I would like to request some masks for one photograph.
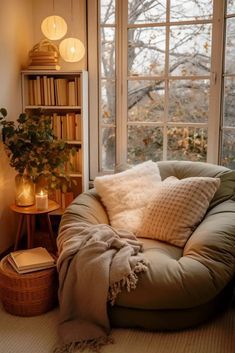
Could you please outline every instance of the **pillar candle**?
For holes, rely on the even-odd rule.
[[[48,196],[46,192],[45,194],[42,190],[39,194],[36,194],[36,201],[35,199],[36,203],[36,209],[39,210],[46,210],[48,207]]]

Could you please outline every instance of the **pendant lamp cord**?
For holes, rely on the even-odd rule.
[[[73,26],[73,0],[71,0],[71,16],[72,28]]]
[[[53,15],[55,12],[55,1],[53,0]]]

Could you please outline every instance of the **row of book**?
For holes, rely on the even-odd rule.
[[[65,115],[59,115],[55,112],[51,117],[52,127],[54,134],[58,139],[62,139],[70,141],[81,141],[82,136],[81,135],[81,118],[80,114],[70,113],[69,113]]]
[[[28,81],[28,105],[34,105],[41,106],[39,105],[52,106],[81,106],[81,100],[80,89],[81,91],[80,82],[80,77],[78,76],[72,79],[53,77],[44,75],[42,76],[39,75],[34,78],[30,78]]]
[[[72,173],[81,174],[82,172],[82,151],[83,150],[79,149],[78,150],[72,153],[71,151],[69,158],[69,162],[66,163],[66,171],[69,173],[74,174]]]
[[[73,192],[65,192],[65,193],[60,190],[61,189],[57,189],[50,192],[50,199],[51,199],[58,203],[62,209],[66,209],[70,204],[73,200],[74,199],[74,195]]]
[[[48,252],[46,248],[40,247],[36,247],[36,248],[14,251],[16,252],[12,252],[7,256],[8,261],[12,267],[17,273],[22,274],[45,269],[51,268],[56,266],[56,262],[53,256]]]

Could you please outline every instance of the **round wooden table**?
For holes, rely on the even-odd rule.
[[[35,205],[25,207],[23,206],[17,206],[15,203],[10,206],[11,210],[19,214],[19,221],[16,238],[14,249],[14,250],[18,250],[19,243],[21,236],[22,231],[24,222],[25,217],[26,219],[27,235],[27,246],[28,248],[32,248],[33,244],[33,240],[35,228],[35,216],[38,215],[45,215],[45,217],[47,225],[49,231],[49,235],[54,249],[56,252],[56,241],[53,232],[50,219],[49,213],[56,210],[60,208],[60,205],[54,201],[50,200],[48,200],[48,208],[44,210],[37,210]]]

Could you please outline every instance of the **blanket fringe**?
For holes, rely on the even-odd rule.
[[[123,287],[126,287],[126,290],[129,292],[134,289],[135,289],[137,285],[138,279],[137,273],[144,272],[147,270],[147,264],[142,260],[138,262],[134,268],[131,273],[130,273],[118,282],[116,282],[110,286],[108,296],[108,300],[112,306],[113,305],[114,305],[117,295],[122,291]]]
[[[76,342],[72,342],[68,344],[64,344],[60,346],[57,346],[53,351],[53,353],[69,353],[82,352],[86,349],[89,349],[89,351],[97,353],[100,353],[102,347],[107,344],[114,344],[113,339],[109,336],[105,337],[99,337],[98,339],[83,341]]]

